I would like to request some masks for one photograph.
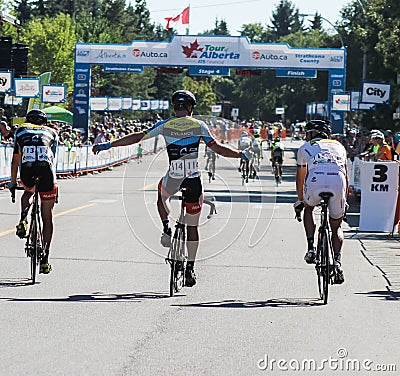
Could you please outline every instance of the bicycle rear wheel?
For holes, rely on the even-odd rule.
[[[30,243],[29,246],[30,253],[29,255],[30,259],[31,273],[31,278],[32,284],[36,284],[36,275],[38,251],[38,244],[37,240],[38,232],[37,224],[36,220],[32,220],[31,229],[30,233],[28,238]]]
[[[318,245],[320,258],[319,263],[317,266],[318,284],[319,289],[320,297],[324,304],[327,304],[328,298],[329,287],[330,277],[330,271],[329,248],[329,240],[327,230],[320,233]]]

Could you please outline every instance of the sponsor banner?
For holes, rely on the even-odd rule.
[[[328,102],[318,102],[320,103],[316,103],[316,115],[322,116],[323,117],[327,117],[328,115]]]
[[[230,69],[226,67],[207,67],[200,66],[196,67],[189,67],[189,75],[192,76],[230,76]]]
[[[398,166],[396,162],[391,161],[389,162],[363,162],[361,168],[361,195],[360,216],[359,231],[390,232],[393,230],[393,226],[397,196],[398,182]]]
[[[292,48],[285,44],[275,44],[249,43],[248,37],[218,36],[199,36],[175,35],[171,41],[135,41],[129,45],[102,45],[80,43],[76,43],[76,62],[88,64],[139,65],[193,66],[198,66],[253,67],[272,68],[329,69],[345,69],[345,49],[312,49]]]
[[[120,97],[110,97],[108,98],[108,102],[107,109],[110,111],[118,111],[122,110],[122,98]]]
[[[132,110],[140,110],[141,108],[141,100],[139,99],[132,99]]]
[[[150,109],[152,110],[156,110],[160,109],[159,102],[159,100],[151,100],[150,103]]]
[[[108,109],[108,98],[106,97],[91,97],[90,100],[90,109],[93,111],[104,111]]]
[[[350,94],[350,108],[352,111],[363,110],[374,110],[375,108],[376,107],[372,104],[368,103],[362,103],[361,100],[361,92],[359,91],[351,91]]]
[[[92,151],[92,146],[73,147],[69,150],[65,145],[59,145],[57,149],[55,163],[57,174],[66,173],[74,173],[77,171],[91,170],[104,167],[133,157],[137,155],[138,144],[113,148],[95,155]],[[13,154],[13,147],[6,145],[0,145],[0,181],[6,181],[11,179],[11,162]],[[152,139],[142,140],[141,143],[145,152],[155,152],[157,147],[162,148],[166,147],[163,138],[156,140]]]
[[[168,100],[163,100],[162,103],[162,110],[168,110],[170,108],[170,104]]]
[[[362,88],[362,102],[366,103],[383,104],[389,104],[391,86],[390,84],[378,83],[364,82]]]
[[[343,94],[333,94],[332,109],[332,110],[337,111],[350,111],[350,96],[351,95],[342,93]]]
[[[85,131],[85,135],[88,135],[88,129],[90,121],[89,112],[89,100],[90,96],[91,76],[91,66],[86,64],[81,64],[75,63],[74,70],[74,94],[73,117],[73,123],[75,127],[83,128]]]
[[[284,115],[285,113],[285,109],[282,107],[279,107],[275,108],[275,114],[278,115]]]
[[[211,108],[211,112],[214,114],[220,113],[222,110],[222,105],[212,105]]]
[[[37,78],[15,78],[14,81],[14,92],[16,97],[29,98],[36,98],[40,97],[40,80]]]
[[[66,99],[66,86],[64,85],[43,85],[42,88],[42,102],[45,103],[64,103]]]
[[[12,88],[12,72],[8,71],[0,71],[0,93],[7,93],[11,92]]]
[[[276,77],[295,78],[317,78],[317,70],[295,69],[276,69]]]
[[[11,177],[11,162],[13,154],[13,148],[12,146],[4,145],[0,145],[0,181],[10,179]]]
[[[150,110],[150,100],[141,100],[140,103],[140,110]]]
[[[144,72],[144,68],[143,66],[133,65],[121,65],[105,64],[104,67],[104,72],[116,72],[135,73],[142,73]]]
[[[23,98],[19,97],[16,97],[9,94],[6,94],[4,100],[4,105],[18,106],[22,106],[23,102]]]
[[[122,109],[125,110],[131,110],[132,108],[132,98],[130,97],[122,97]]]

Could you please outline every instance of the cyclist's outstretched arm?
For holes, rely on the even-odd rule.
[[[217,141],[214,141],[216,142],[209,146],[214,152],[225,157],[230,158],[241,158],[241,151],[232,148],[228,146]]]
[[[303,201],[303,194],[304,182],[306,175],[307,169],[308,168],[304,167],[297,166],[296,177],[296,188],[298,199],[299,201]]]
[[[146,132],[135,132],[130,134],[129,134],[119,139],[117,139],[111,142],[111,147],[125,146],[137,143],[141,141],[146,134]]]

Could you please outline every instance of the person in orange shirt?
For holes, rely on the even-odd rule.
[[[373,155],[373,160],[377,161],[380,160],[393,160],[393,156],[391,148],[384,140],[384,136],[382,132],[378,131],[380,132],[373,133],[371,136],[371,140],[374,145],[374,150],[377,146],[377,150],[374,156]]]

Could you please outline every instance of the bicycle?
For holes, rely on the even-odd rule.
[[[31,279],[33,286],[36,282],[36,270],[38,265],[40,261],[44,256],[42,227],[40,215],[39,202],[39,179],[37,176],[35,179],[35,192],[33,196],[32,206],[31,211],[31,218],[29,230],[28,234],[26,236],[25,250],[26,256],[30,258],[31,274]],[[20,186],[16,186],[11,192],[12,203],[15,203],[15,190],[24,190],[24,188]]]
[[[334,284],[335,275],[334,256],[332,247],[328,217],[328,207],[329,199],[334,195],[329,192],[324,192],[319,194],[321,198],[321,203],[317,206],[321,206],[321,219],[320,226],[318,230],[318,236],[316,260],[316,264],[315,268],[317,273],[319,293],[320,297],[324,304],[327,304],[328,298],[329,284]]]
[[[244,159],[241,160],[241,165],[240,169],[242,186],[246,183],[248,183],[249,175],[249,169],[251,168],[247,168],[247,167],[250,162]]]
[[[334,263],[334,256],[331,239],[331,234],[328,217],[328,209],[329,199],[334,195],[329,192],[323,192],[318,195],[321,197],[321,203],[317,206],[321,207],[320,225],[318,231],[318,235],[316,259],[316,264],[315,268],[317,273],[318,286],[320,298],[326,305],[328,300],[329,284],[334,284],[336,276],[336,271]],[[301,212],[304,208],[304,204],[301,204],[295,214],[295,218],[300,222],[302,221]]]
[[[281,174],[280,169],[278,165],[276,160],[273,158],[271,159],[272,165],[272,172],[275,178],[275,181],[277,187],[282,181],[281,180]]]
[[[179,217],[176,222],[174,234],[171,240],[171,245],[167,256],[165,262],[170,264],[170,274],[169,289],[170,297],[172,297],[184,287],[185,283],[185,274],[187,261],[186,236],[186,226],[184,222],[186,198],[186,188],[180,189],[182,196],[173,196],[171,199],[181,200],[181,208]],[[209,220],[212,215],[217,213],[214,202],[207,200],[203,200],[204,203],[210,206],[210,211],[207,217]]]

